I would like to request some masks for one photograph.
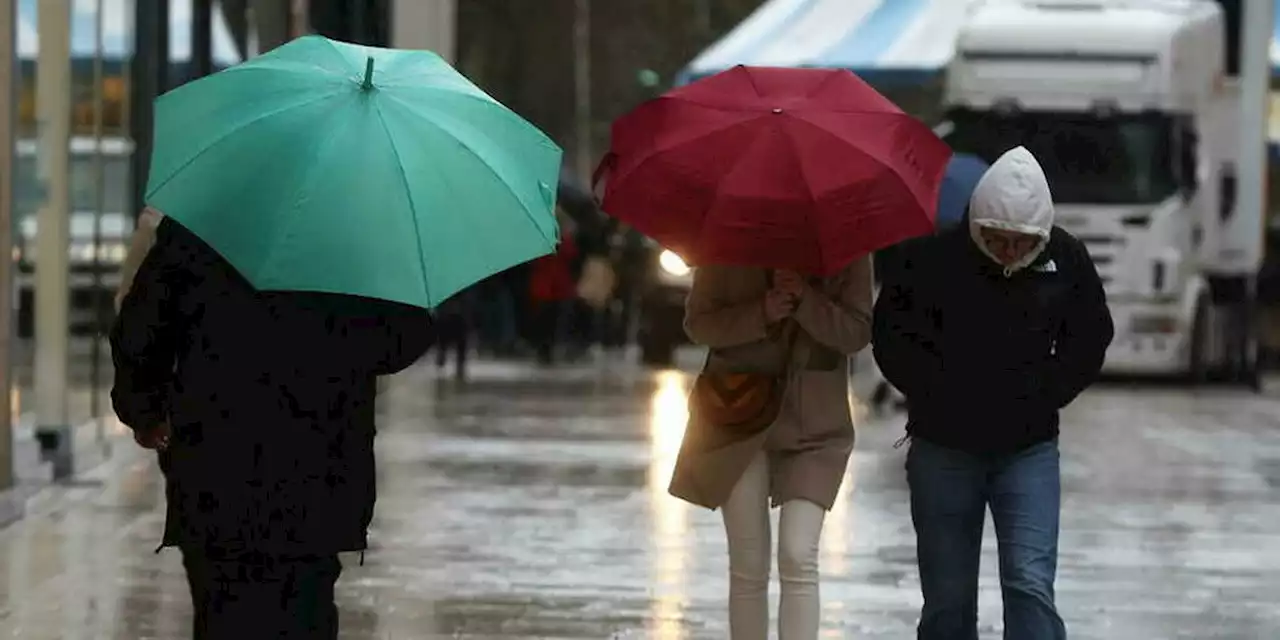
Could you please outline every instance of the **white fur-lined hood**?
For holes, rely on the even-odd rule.
[[[1049,184],[1041,166],[1028,150],[1020,146],[1003,154],[987,171],[978,183],[970,200],[969,214],[970,230],[973,240],[982,251],[998,262],[987,250],[979,235],[981,228],[998,229],[1036,235],[1042,239],[1039,247],[1007,270],[1016,271],[1034,263],[1046,245],[1051,233],[1054,221],[1054,208]]]

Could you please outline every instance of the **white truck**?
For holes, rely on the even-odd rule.
[[[975,153],[989,161],[1011,146],[1026,145],[1043,164],[1057,203],[1057,223],[1086,243],[1104,283],[1118,330],[1104,366],[1107,373],[1127,375],[1187,375],[1197,381],[1218,377],[1257,385],[1256,345],[1253,316],[1255,282],[1263,253],[1266,103],[1270,72],[1271,0],[990,0],[975,5],[961,30],[947,78],[943,134],[957,151]]]

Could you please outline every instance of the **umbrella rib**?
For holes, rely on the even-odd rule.
[[[293,104],[287,105],[259,115],[243,123],[239,126],[228,130],[172,171],[170,175],[153,188],[148,188],[147,193],[148,199],[166,186],[175,178],[204,155],[239,131],[271,117],[278,115],[286,111],[307,106],[331,98],[331,95],[323,95]]]
[[[702,96],[691,97],[683,96],[665,98],[669,100],[679,102],[724,112],[735,113],[770,113],[775,107],[767,105],[749,106],[734,104],[717,104],[712,101],[705,100]],[[802,114],[807,110],[850,115],[872,115],[877,116],[912,117],[904,113],[897,113],[880,110],[871,110],[863,108],[852,108],[848,109],[822,106],[808,109],[804,106],[787,108],[787,113]]]
[[[792,154],[804,185],[809,195],[811,206],[806,211],[807,225],[811,231],[811,237],[813,241],[819,264],[819,272],[824,271],[826,258],[822,250],[822,243],[817,240],[821,233],[817,227],[813,213],[813,208],[817,206],[819,199],[804,169],[803,155],[798,148],[794,137],[784,135],[788,142],[788,147]]]
[[[620,182],[626,177],[648,163],[661,156],[672,152],[687,145],[692,145],[700,143],[707,137],[726,132],[737,127],[754,124],[757,118],[742,120],[707,131],[697,136],[680,140],[667,146],[657,147],[652,148],[647,154],[632,166],[630,171],[618,175],[616,179]]]
[[[661,100],[682,103],[723,112],[738,113],[750,113],[754,112],[765,113],[772,111],[772,107],[765,107],[761,106],[757,107],[732,104],[715,104],[699,98],[692,98],[684,96],[670,97],[660,98]]]
[[[909,185],[910,181],[901,174],[891,163],[885,162],[863,149],[855,145],[849,144],[848,148],[879,165],[882,170],[890,174],[897,179],[896,183],[900,186],[910,191]],[[794,122],[802,122],[817,131],[844,143],[844,139],[828,129],[803,117],[797,117],[792,120]]]
[[[409,81],[431,78],[442,75],[433,73],[414,76],[401,76],[383,82],[380,86],[389,89],[398,89],[402,91],[427,92],[462,98],[480,103],[484,105],[497,108],[515,115],[510,109],[477,87],[460,83],[455,87],[422,84]],[[444,75],[445,79],[453,76]]]
[[[845,139],[823,126],[802,117],[794,117],[793,121],[803,122],[815,130],[838,141],[846,144],[849,148],[874,161],[889,171],[904,184],[908,184],[909,180],[900,173],[892,164],[881,159],[861,148],[855,145],[848,144]]]
[[[277,73],[284,73],[304,75],[317,74],[336,79],[343,79],[347,77],[343,72],[314,63],[294,60],[271,60],[248,65],[241,64],[224,69],[221,73],[229,75],[234,74],[242,74],[254,71],[267,71]]]
[[[522,117],[508,107],[477,88],[478,93],[453,89],[439,86],[407,85],[397,82],[381,85],[388,88],[401,88],[405,90],[418,91],[441,94],[451,97],[461,98],[489,108],[495,109],[514,118]],[[543,131],[530,123],[529,128],[538,134],[546,143],[555,144],[553,140]],[[394,99],[404,103],[398,94]]]
[[[693,242],[694,247],[701,247],[708,225],[705,220],[710,217],[710,213],[720,201],[727,181],[722,177],[714,189],[712,202],[704,216],[703,224],[698,227],[698,231]],[[726,176],[732,173],[737,167],[739,162],[748,155],[750,148],[740,153],[737,159],[724,174]],[[754,121],[744,121],[715,130],[717,132],[724,131],[736,126],[748,124]],[[757,136],[751,141],[752,146],[762,143],[762,136]],[[657,152],[645,160],[661,156]],[[695,143],[696,139],[685,142],[679,145]]]
[[[381,106],[374,100],[374,106],[381,126],[389,142],[394,155],[399,176],[405,189],[415,233],[415,242],[418,248],[417,252],[423,279],[423,285],[429,305],[434,302],[429,281],[422,236],[422,230],[419,223],[417,207],[404,166],[403,160],[395,138],[391,133]]]
[[[299,203],[301,199],[300,195],[310,189],[310,185],[316,180],[314,173],[315,160],[326,155],[326,150],[337,141],[338,136],[328,136],[330,137],[316,139],[308,148],[312,161],[311,165],[312,171],[305,173],[304,178],[293,192],[289,200],[290,204],[288,211],[291,215],[290,221],[297,217],[300,208]],[[258,268],[259,273],[267,273],[267,266],[274,264],[271,259],[285,238],[286,234],[280,233],[272,240],[269,251],[265,252],[262,262]],[[341,113],[336,109],[327,125],[337,119]],[[287,229],[291,226],[287,224],[282,224],[281,229]]]
[[[501,183],[509,187],[510,185],[489,163],[486,159],[468,145],[435,122],[410,108],[406,108],[405,111],[417,118],[446,137],[453,140],[470,155],[478,160],[483,167]],[[524,202],[513,191],[513,195],[519,203],[521,209],[530,222],[542,237],[550,243],[553,249],[558,243],[558,239],[548,238]],[[398,97],[393,95],[388,95],[389,99],[395,100],[408,107],[406,103]]]
[[[837,78],[842,78],[842,74],[838,73],[830,73],[807,92],[804,97],[808,99],[812,98],[824,89]]]

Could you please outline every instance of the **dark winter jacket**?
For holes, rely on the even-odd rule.
[[[323,294],[257,292],[213,250],[173,220],[165,220],[158,229],[157,240],[140,267],[110,335],[115,371],[112,401],[119,418],[132,429],[149,429],[168,420],[174,433],[170,447],[159,455],[169,498],[164,545],[201,546],[221,554],[252,552],[293,555],[322,554],[364,549],[375,500],[374,409],[377,376],[394,373],[414,363],[431,343],[431,325],[426,311],[390,303]]]
[[[875,358],[885,377],[908,397],[908,433],[940,445],[977,453],[1008,453],[1057,437],[1060,412],[1096,379],[1113,336],[1113,326],[1099,276],[1082,242],[1052,224],[1052,210],[1042,172],[1018,163],[1002,165],[998,162],[987,177],[996,182],[976,190],[968,224],[902,245],[898,269],[885,281],[873,314]],[[976,231],[984,225],[1042,235],[1040,248],[1014,269],[1001,267],[979,247]]]

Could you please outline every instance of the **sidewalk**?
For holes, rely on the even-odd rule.
[[[101,345],[98,379],[94,380],[92,362],[93,344],[85,338],[72,341],[68,374],[68,417],[73,425],[73,460],[77,477],[102,462],[111,454],[110,444],[115,435],[123,433],[123,427],[112,417],[107,389],[111,375],[109,352],[105,344]],[[33,343],[28,340],[14,342],[12,381],[14,388],[10,395],[10,407],[18,414],[13,424],[15,488],[0,492],[0,528],[22,515],[23,505],[30,496],[50,484],[53,480],[52,465],[41,460],[39,446],[34,437],[34,415],[29,399],[33,398]],[[106,417],[102,422],[103,438],[99,439],[95,414]]]
[[[394,380],[382,400],[378,439],[379,497],[366,564],[348,556],[338,590],[344,640],[527,640],[531,639],[724,640],[727,564],[720,516],[668,497],[666,487],[683,432],[689,376],[606,362],[551,370],[515,363],[477,363],[471,382],[460,384],[424,365]],[[1225,390],[1098,388],[1072,406],[1063,419],[1063,514],[1058,597],[1073,640],[1244,640],[1280,638],[1280,532],[1280,409],[1276,397]],[[189,606],[178,552],[153,553],[163,519],[163,484],[152,457],[120,438],[109,462],[87,472],[81,484],[49,487],[28,501],[28,516],[0,532],[0,640],[182,640],[188,633]],[[892,448],[902,431],[901,417],[862,421],[847,483],[828,520],[821,545],[823,637],[892,640],[913,637],[920,597],[903,466],[904,450]],[[996,640],[1002,635],[994,535],[988,521],[980,584],[981,638]]]
[[[181,584],[180,566],[157,560],[150,552],[158,534],[162,487],[152,459],[121,435],[113,438],[114,452],[108,460],[81,472],[72,484],[24,485],[24,516],[0,532],[0,638],[31,640],[96,640],[182,637],[182,607],[186,592],[173,588]],[[151,614],[156,610],[175,612],[170,623]],[[169,579],[161,579],[157,572],[169,574]]]
[[[15,486],[8,490],[0,490],[0,529],[24,516],[26,502],[40,491],[51,486],[54,481],[52,464],[41,459],[40,448],[34,433],[34,414],[23,414],[14,426],[14,462]],[[124,435],[128,431],[113,416],[101,419],[101,427],[97,421],[83,422],[73,429],[73,463],[76,471],[69,482],[73,484],[83,481],[82,476],[110,459],[119,442],[131,443]],[[103,432],[99,438],[99,427]]]

